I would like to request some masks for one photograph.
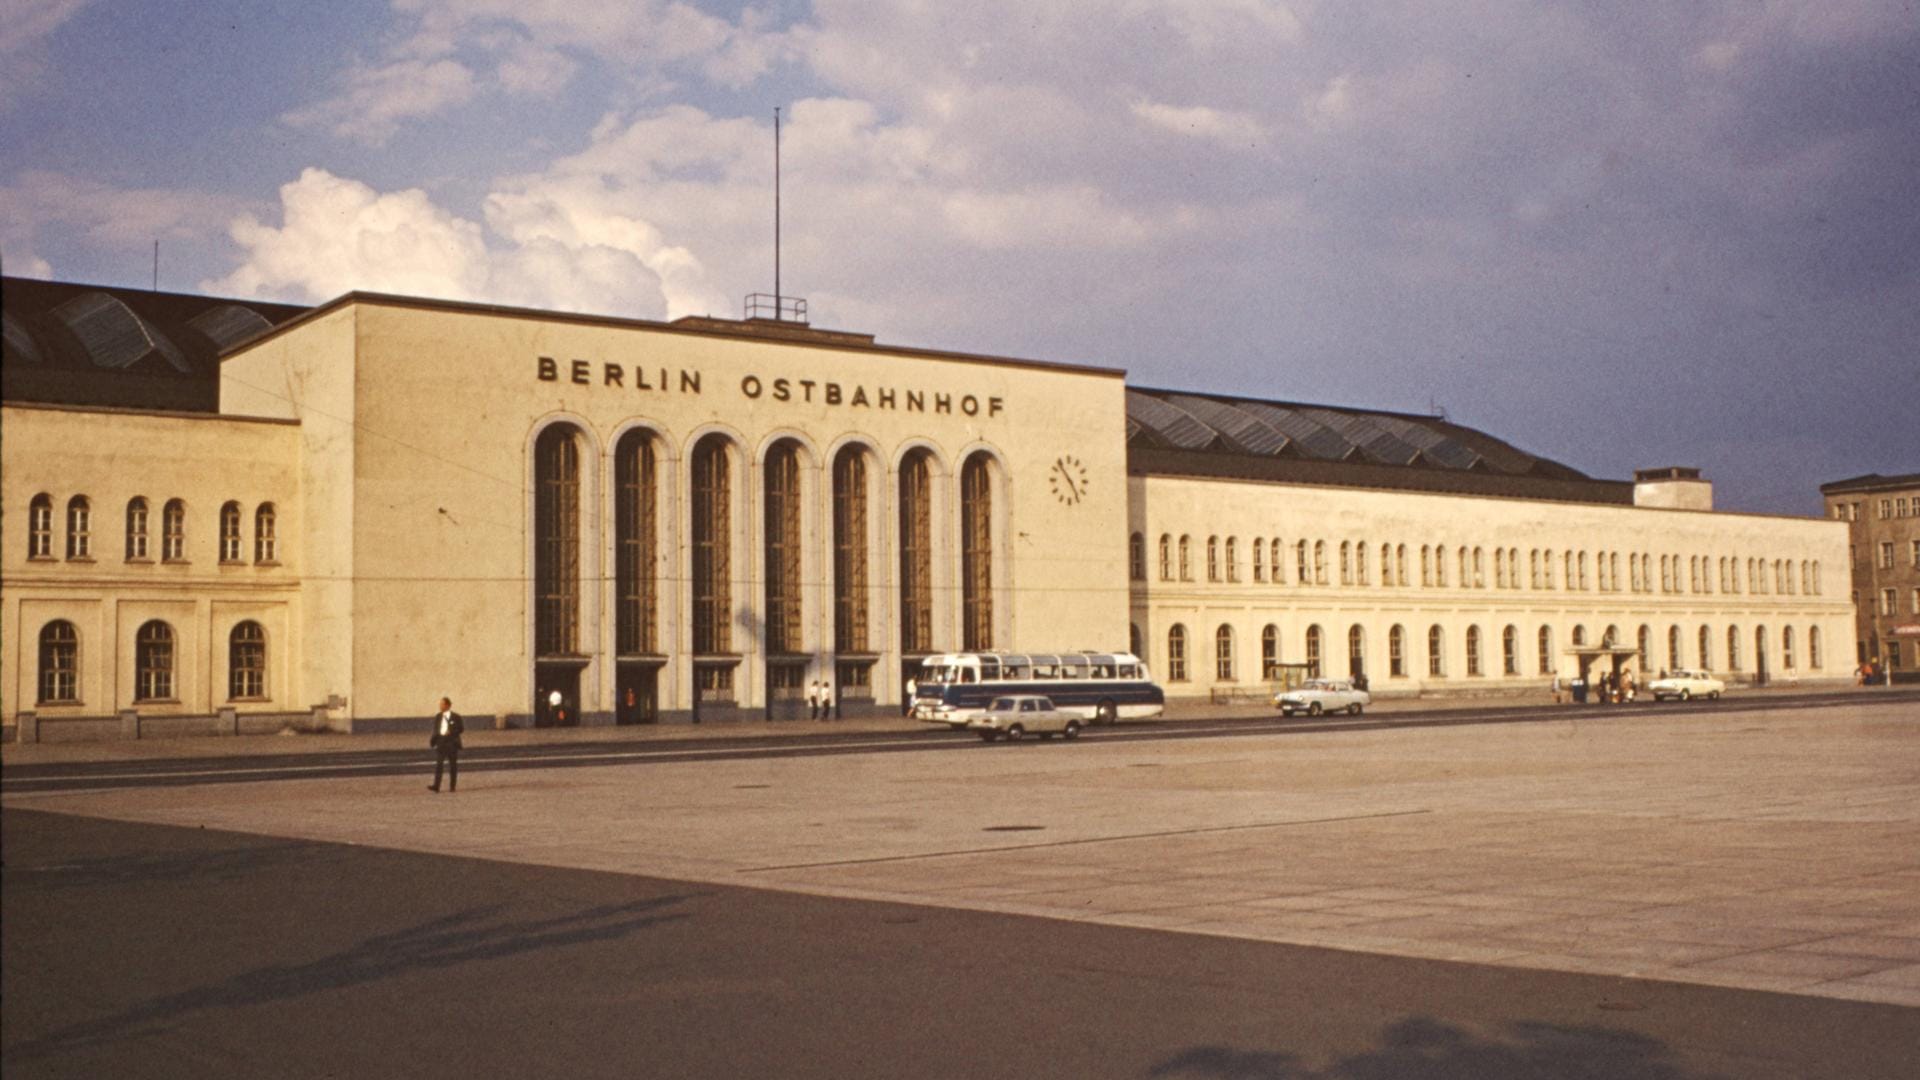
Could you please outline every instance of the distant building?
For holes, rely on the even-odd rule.
[[[1604,481],[1435,416],[1138,388],[1110,369],[892,346],[791,320],[690,318],[661,322],[352,293],[311,309],[6,278],[4,425],[0,454],[0,697],[23,737],[264,730],[290,721],[361,731],[418,726],[444,693],[464,712],[519,724],[771,719],[801,712],[805,685],[827,680],[844,710],[892,712],[923,656],[958,650],[1112,649],[1129,642],[1176,700],[1263,698],[1277,679],[1303,673],[1366,676],[1375,695],[1537,694],[1586,672],[1706,666],[1736,682],[1850,680],[1853,612],[1829,577],[1846,558],[1847,528],[1828,520],[1720,513],[1697,470],[1670,468]]]
[[[1871,474],[1821,485],[1828,516],[1848,524],[1852,595],[1855,611],[1858,663],[1873,663],[1899,682],[1920,679],[1920,473],[1891,476]]]

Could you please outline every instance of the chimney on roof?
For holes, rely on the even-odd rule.
[[[1685,467],[1664,467],[1652,469],[1635,470],[1634,506],[1644,507],[1711,511],[1713,507],[1712,483],[1700,477],[1701,469]]]

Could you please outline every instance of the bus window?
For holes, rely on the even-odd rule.
[[[1063,662],[1059,673],[1061,678],[1072,679],[1084,679],[1088,677],[1089,669],[1084,658],[1069,658]]]
[[[1010,681],[1020,681],[1032,678],[1031,670],[1023,658],[1008,658],[1003,669],[1003,679]]]
[[[1119,666],[1119,677],[1126,679],[1136,679],[1142,677],[1139,665],[1135,664],[1124,664]]]
[[[981,657],[980,662],[980,676],[982,681],[998,681],[1000,677],[1000,665],[997,657]]]

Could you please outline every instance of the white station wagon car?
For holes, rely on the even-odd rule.
[[[966,725],[979,733],[982,740],[990,742],[1004,735],[1008,741],[1020,741],[1029,731],[1044,739],[1050,739],[1056,732],[1068,739],[1077,738],[1083,723],[1077,714],[1056,709],[1051,699],[1043,695],[1007,695],[994,698],[986,709],[976,714]]]
[[[1686,701],[1696,697],[1705,697],[1712,700],[1718,700],[1725,690],[1725,683],[1704,670],[1680,669],[1650,683],[1647,688],[1656,700],[1676,699]]]
[[[1297,712],[1315,715],[1343,710],[1352,715],[1359,715],[1372,699],[1367,691],[1355,688],[1351,682],[1343,680],[1311,679],[1296,688],[1275,693],[1273,703],[1283,715],[1290,716]]]

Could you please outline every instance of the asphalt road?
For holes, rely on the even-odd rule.
[[[1920,1049],[1920,1010],[1755,992],[1390,957],[1080,923],[847,900],[8,810],[0,818],[5,867],[0,879],[0,1062],[11,1080],[33,1077],[1063,1077],[1486,1080],[1509,1078],[1867,1078],[1913,1076]]]

